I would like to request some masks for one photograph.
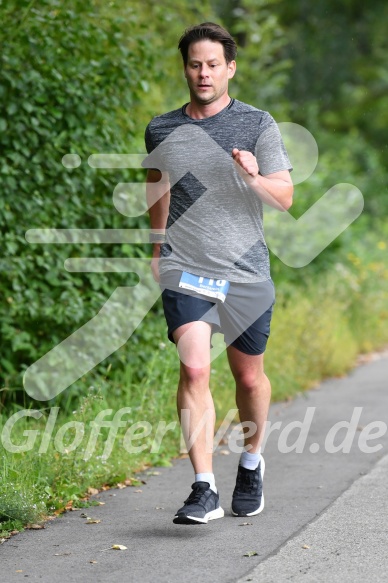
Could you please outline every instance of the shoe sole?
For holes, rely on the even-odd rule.
[[[207,524],[209,520],[212,520],[224,517],[224,510],[220,507],[206,514],[204,518],[200,518],[188,515],[186,516],[182,516],[176,515],[172,521],[176,524]]]
[[[253,512],[249,513],[243,513],[245,514],[239,513],[235,513],[231,507],[231,513],[235,516],[241,516],[239,517],[248,516],[254,516],[260,513],[261,513],[264,508],[264,495],[262,492],[261,502],[259,508]],[[261,462],[260,471],[262,482],[263,484],[263,478],[265,470],[265,464],[264,459],[265,458],[261,457]]]

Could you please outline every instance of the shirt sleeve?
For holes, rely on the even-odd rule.
[[[287,153],[278,125],[270,114],[267,111],[260,124],[260,134],[255,147],[255,155],[257,159],[260,175],[265,175],[284,170],[292,171],[292,166]]]
[[[150,123],[149,123],[146,128],[145,133],[145,143],[146,149],[148,154],[152,152],[153,151],[155,147],[152,138],[152,136],[150,128]]]
[[[154,155],[150,157],[149,155],[154,151],[156,147],[153,140],[152,133],[150,128],[151,122],[147,126],[145,132],[145,144],[148,155],[144,159],[142,163],[142,167],[151,170],[151,169],[158,170],[160,169],[156,167],[155,163],[157,160]]]

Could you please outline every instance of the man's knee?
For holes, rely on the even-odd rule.
[[[234,373],[234,377],[236,382],[237,390],[244,393],[251,394],[261,390],[261,389],[266,387],[270,383],[267,377],[263,371],[251,370],[241,370]]]
[[[180,379],[185,385],[194,386],[204,385],[208,386],[209,382],[209,367],[192,367],[185,365],[182,362],[180,372]]]

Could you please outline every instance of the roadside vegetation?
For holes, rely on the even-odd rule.
[[[301,21],[302,0],[286,5],[277,1],[237,0],[201,2],[201,7],[186,0],[166,1],[162,6],[146,1],[89,2],[14,2],[1,7],[0,118],[1,186],[0,207],[1,277],[0,292],[0,540],[55,513],[89,504],[90,488],[139,485],[135,472],[170,463],[180,452],[180,434],[175,407],[178,362],[174,346],[167,339],[159,299],[129,342],[58,396],[45,402],[32,400],[24,390],[22,380],[25,369],[94,316],[117,286],[134,285],[133,275],[120,273],[70,273],[62,267],[68,257],[149,257],[148,245],[42,245],[26,243],[25,232],[33,228],[147,228],[147,216],[124,217],[112,205],[112,194],[117,182],[144,182],[144,170],[98,170],[86,165],[89,154],[104,152],[142,153],[144,128],[151,116],[180,106],[187,98],[176,44],[184,26],[207,19],[225,23],[239,41],[238,76],[230,94],[271,112],[278,121],[292,121],[308,128],[319,144],[319,164],[310,179],[295,188],[295,202],[290,212],[298,218],[333,185],[343,181],[356,185],[364,195],[365,207],[361,217],[306,267],[294,270],[272,256],[272,273],[277,293],[266,363],[275,401],[290,398],[327,377],[343,375],[357,363],[357,356],[388,345],[388,254],[386,138],[388,94],[382,61],[386,43],[385,26],[388,8],[382,0],[363,8],[354,0],[339,8],[334,1],[314,3]],[[235,405],[233,384],[224,353],[212,363],[211,386],[220,422]],[[60,163],[67,153],[79,154],[83,164],[70,170]],[[331,31],[321,43],[318,30]],[[256,72],[260,83],[252,80],[251,71]]]

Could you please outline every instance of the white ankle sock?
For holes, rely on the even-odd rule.
[[[241,453],[239,464],[243,467],[247,469],[254,470],[258,467],[260,461],[261,455],[261,449],[260,447],[258,451],[254,453],[250,453],[245,451]]]
[[[210,488],[216,493],[217,493],[217,489],[215,485],[215,478],[213,473],[197,473],[199,474],[195,474],[195,482],[201,481],[210,483]]]

